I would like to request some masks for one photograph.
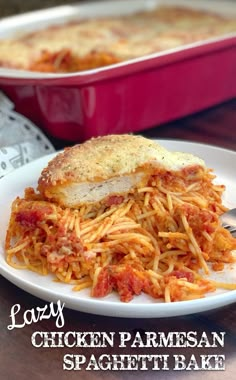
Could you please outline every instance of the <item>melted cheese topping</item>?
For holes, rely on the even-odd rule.
[[[43,52],[56,53],[68,49],[73,55],[79,59],[93,53],[108,53],[114,55],[118,61],[122,61],[173,48],[193,42],[204,40],[213,37],[236,31],[236,20],[230,20],[205,11],[192,10],[187,8],[165,7],[161,7],[150,11],[142,12],[126,16],[122,16],[90,19],[51,27],[31,33],[19,38],[0,41],[0,66],[28,69],[32,69],[32,63],[37,62]],[[60,65],[60,55],[54,66]],[[97,61],[97,65],[104,65],[104,62]]]
[[[67,148],[53,159],[43,171],[40,180],[53,185],[66,182],[95,182],[129,174],[141,172],[145,172],[149,173],[157,168],[172,171],[179,171],[187,167],[198,166],[205,168],[205,164],[203,160],[198,157],[188,153],[180,152],[172,152],[155,142],[141,136],[127,135],[108,135],[106,136],[91,139],[82,144]]]
[[[62,204],[71,207],[75,207],[79,204],[90,202],[97,202],[112,194],[126,194],[130,191],[147,185],[150,176],[155,175],[170,175],[170,173],[187,179],[191,177],[198,181],[207,171],[205,164],[203,160],[189,153],[175,152],[171,152],[155,142],[141,136],[125,135],[110,135],[91,139],[82,144],[67,148],[50,161],[47,167],[42,172],[38,184],[38,189],[42,195],[49,199],[53,199]]]

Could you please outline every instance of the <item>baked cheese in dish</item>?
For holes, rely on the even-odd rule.
[[[236,240],[221,226],[220,215],[227,209],[222,202],[222,197],[225,187],[214,183],[214,172],[199,158],[187,153],[171,152],[154,142],[141,136],[127,135],[111,135],[92,139],[82,144],[68,148],[54,157],[42,171],[39,177],[37,189],[26,188],[24,198],[17,197],[13,203],[5,243],[7,263],[15,268],[35,271],[40,275],[53,274],[57,281],[70,284],[76,292],[88,287],[91,297],[104,297],[115,291],[122,302],[128,302],[142,293],[164,302],[174,302],[200,298],[217,289],[236,290],[236,283],[218,282],[210,277],[211,271],[223,271],[226,264],[232,265],[235,261],[232,251],[236,248]]]
[[[0,40],[0,66],[42,72],[76,72],[105,66],[186,45],[197,41],[201,42],[211,38],[223,36],[236,31],[236,20],[224,17],[210,12],[183,7],[162,6],[154,9],[123,16],[119,16],[84,19],[49,27],[11,39]]]

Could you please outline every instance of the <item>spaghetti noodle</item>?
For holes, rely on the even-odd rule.
[[[210,267],[214,270],[222,270],[225,264],[234,262],[232,250],[236,248],[236,240],[220,224],[219,215],[226,210],[221,201],[224,186],[213,184],[214,175],[211,170],[207,170],[203,178],[198,181],[168,173],[151,176],[147,185],[121,197],[111,197],[110,204],[102,202],[95,205],[85,205],[74,209],[60,206],[55,203],[46,200],[32,188],[26,188],[24,198],[18,198],[13,202],[10,220],[6,238],[6,257],[8,264],[16,268],[32,270],[42,275],[53,273],[57,281],[72,284],[73,290],[78,291],[85,288],[91,288],[91,297],[104,297],[114,290],[118,293],[121,301],[128,302],[135,296],[143,292],[156,299],[162,299],[166,302],[188,300],[203,297],[217,288],[236,289],[236,284],[219,283],[208,278]]]

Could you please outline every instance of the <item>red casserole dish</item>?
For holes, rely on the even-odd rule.
[[[15,104],[16,111],[23,114],[52,136],[69,141],[83,141],[93,136],[104,135],[110,133],[121,133],[136,132],[159,125],[201,110],[236,96],[236,32],[235,34],[191,44],[182,47],[105,67],[72,74],[54,74],[36,73],[17,70],[0,69],[0,89],[6,93]],[[107,14],[115,14],[121,5],[124,13],[147,9],[151,6],[161,4],[161,1],[148,1],[140,0],[135,2],[131,1],[99,2],[65,7],[59,7],[7,18],[0,21],[0,38],[16,33],[18,29],[27,31],[38,29],[44,21],[44,26],[56,23],[64,22],[77,12],[83,17],[104,15],[104,8]],[[211,1],[207,2],[193,1],[191,7],[203,7],[203,9],[218,11],[222,14],[236,14],[233,2],[225,2],[219,7],[220,2]],[[167,3],[185,5],[190,2],[170,1]]]

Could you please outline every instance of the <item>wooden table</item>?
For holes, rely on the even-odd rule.
[[[55,317],[17,329],[8,330],[7,326],[11,324],[10,313],[13,305],[18,304],[22,305],[20,315],[33,308],[44,307],[45,302],[19,289],[0,276],[0,379],[12,380],[79,379],[92,379],[96,380],[105,379],[111,380],[124,379],[140,379],[144,380],[159,379],[198,379],[231,380],[235,378],[236,366],[236,304],[215,310],[187,316],[166,318],[135,319],[96,316],[65,309],[63,313],[65,321],[64,328],[58,329],[55,325]],[[196,141],[211,144],[236,150],[236,100],[234,100],[185,119],[143,132],[144,136],[159,138],[167,138]],[[139,333],[142,338],[146,332],[151,332],[168,334],[168,332],[196,333],[199,340],[205,333],[209,340],[214,332],[220,337],[224,333],[224,344],[216,347],[182,348],[153,348],[131,348],[130,340],[124,348],[118,347],[120,332],[130,333],[131,340]],[[45,332],[59,331],[68,332],[114,333],[115,338],[113,347],[63,347],[56,348],[50,347],[36,347],[32,345],[31,338],[36,331]],[[106,370],[105,359],[109,357],[101,355],[132,355],[134,362],[137,355],[169,355],[169,369],[165,369],[164,356],[159,364],[159,370],[153,370],[152,362],[149,370],[141,369],[128,370]],[[220,362],[223,354],[225,370],[209,370],[199,371],[193,361],[189,362],[192,354],[201,367],[200,359],[205,355],[212,355],[210,363],[212,367],[216,369],[216,356]],[[86,364],[81,365],[82,370],[63,370],[63,362],[66,355],[79,355],[80,360],[86,360]],[[188,366],[183,370],[173,370],[175,355],[184,355],[186,361],[181,367]],[[103,356],[104,362],[100,361],[102,369],[96,368],[92,364],[85,370],[92,354],[98,362]],[[58,148],[62,146],[64,142],[55,142]],[[218,368],[222,368],[222,363],[218,363]],[[69,368],[71,364],[67,363],[65,367]],[[131,363],[131,368],[135,365]]]

